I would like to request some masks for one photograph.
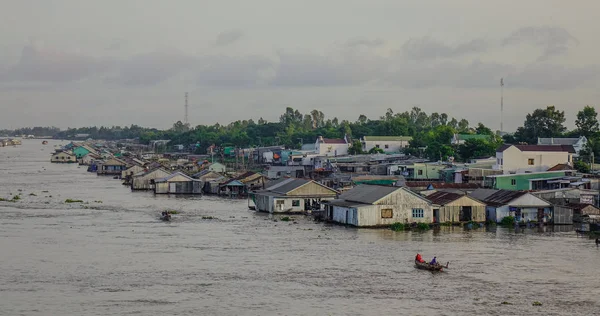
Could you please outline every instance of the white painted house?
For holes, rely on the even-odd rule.
[[[561,164],[566,164],[573,167],[573,156],[575,153],[573,146],[569,145],[517,145],[505,144],[498,149],[496,153],[496,164],[492,168],[496,170],[502,170],[504,174],[532,172],[541,172],[546,171],[552,167]]]
[[[334,139],[324,138],[320,135],[315,142],[315,149],[317,154],[321,156],[343,156],[348,154],[348,150],[350,145],[346,136],[341,139]]]
[[[422,222],[427,223],[433,223],[433,215],[432,204],[430,201],[405,187],[380,186],[376,185],[360,185],[342,194],[340,198],[329,202],[325,209],[325,218],[334,222],[360,227],[366,227],[387,226],[397,222],[404,223]]]
[[[273,213],[284,213],[301,212],[313,209],[320,208],[321,201],[335,199],[339,192],[315,181],[306,179],[286,178],[277,181],[271,182],[268,187],[262,190],[252,192],[249,196],[255,204],[258,211]]]
[[[363,151],[367,152],[374,148],[378,148],[382,150],[387,153],[396,152],[401,152],[403,149],[408,147],[412,137],[408,136],[365,136],[361,139],[362,149]]]
[[[51,160],[52,163],[76,163],[77,159],[76,155],[69,151],[62,151],[52,155]]]
[[[526,222],[530,221],[545,222],[550,222],[552,219],[552,205],[547,201],[525,191],[519,191],[499,190],[481,200],[487,205],[486,210],[486,216],[487,220],[491,220],[497,222],[501,222],[504,217],[510,216],[514,217],[516,222]]]
[[[574,147],[575,153],[575,157],[579,156],[580,151],[584,149],[588,142],[587,138],[585,136],[581,136],[578,138],[538,138],[538,145],[570,145]]]

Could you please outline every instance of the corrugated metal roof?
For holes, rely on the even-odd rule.
[[[274,185],[272,185],[266,189],[266,190],[282,194],[287,194],[287,193],[296,189],[310,182],[310,180],[302,179],[291,178],[283,179],[283,181],[280,181]]]
[[[439,205],[444,205],[451,202],[456,200],[466,195],[460,194],[449,192],[439,191],[432,194],[428,195],[427,194],[427,199],[431,201],[433,203]]]
[[[379,200],[396,191],[402,188],[400,187],[387,186],[371,185],[360,185],[340,195],[340,198],[347,201],[360,203],[367,204],[372,204]]]
[[[572,145],[576,144],[579,140],[579,138],[538,138],[538,145]]]
[[[489,196],[482,201],[488,204],[498,206],[505,205],[518,198],[528,193],[524,191],[515,191],[503,190],[499,190],[499,191]]]
[[[412,136],[365,136],[363,137],[365,141],[408,141],[412,140]]]
[[[191,181],[200,181],[196,179],[194,179],[183,173],[179,172],[175,172],[168,176],[160,179],[156,179],[155,182],[164,182],[169,180],[177,176],[182,176],[186,178],[186,180]]]
[[[564,152],[575,153],[576,151],[572,145],[525,145],[503,144],[496,152],[502,152],[509,148],[513,146],[521,151],[530,152]]]
[[[484,201],[486,198],[499,191],[500,190],[492,189],[478,189],[468,194],[469,196],[481,201]]]
[[[566,164],[558,164],[548,169],[547,171],[563,171],[574,170],[570,165]]]

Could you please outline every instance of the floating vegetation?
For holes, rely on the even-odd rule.
[[[396,231],[403,231],[407,228],[405,224],[398,222],[394,223],[390,226],[390,228],[391,230]]]
[[[531,304],[534,306],[541,306],[544,304],[540,303],[542,302],[536,301]]]
[[[418,223],[416,227],[417,229],[422,230],[428,230],[430,229],[430,225],[426,223]]]
[[[8,200],[4,198],[0,198],[0,201],[8,201]]]
[[[15,195],[14,197],[13,195],[12,201],[16,201],[15,202],[21,199],[19,195]]]
[[[28,195],[33,196],[38,196],[34,193],[31,193]]]
[[[446,221],[448,222],[441,223],[440,226],[452,226],[452,222]]]
[[[505,305],[514,305],[512,303],[505,301],[504,301],[500,304]]]
[[[66,198],[65,203],[82,203],[85,201],[81,200],[71,199],[67,199]]]
[[[515,218],[512,216],[507,216],[502,219],[500,224],[503,226],[513,226],[515,223]]]
[[[216,217],[210,216],[202,216],[202,219],[212,220],[213,219],[217,219]]]
[[[179,212],[175,210],[167,210],[167,213],[170,214],[179,214]]]
[[[50,191],[45,190],[40,192],[44,193],[48,193]]]
[[[283,217],[279,219],[282,221],[287,222],[288,222],[292,220],[290,217],[286,216]]]
[[[98,201],[92,201],[95,203],[104,203],[100,200],[96,200]]]

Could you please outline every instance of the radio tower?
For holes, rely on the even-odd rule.
[[[501,113],[500,130],[500,135],[503,135],[503,90],[504,82],[503,84],[503,79],[502,77],[500,81],[501,91]]]
[[[184,122],[187,126],[188,122],[188,92],[185,92],[185,115]]]

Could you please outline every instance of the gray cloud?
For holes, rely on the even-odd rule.
[[[564,90],[587,87],[597,87],[600,76],[600,67],[596,65],[581,67],[569,67],[544,63],[537,63],[528,66],[509,76],[505,80],[505,85],[509,87],[512,86],[535,90]]]
[[[4,71],[0,72],[0,81],[18,82],[70,82],[77,81],[101,72],[106,71],[112,62],[108,60],[101,60],[83,55],[43,49],[33,45],[28,45],[23,48],[19,61],[14,65],[9,67]]]
[[[420,38],[412,38],[404,43],[401,50],[405,58],[415,60],[423,60],[443,58],[451,58],[476,53],[480,53],[485,52],[488,48],[488,43],[482,39],[476,39],[453,46],[448,45],[440,41],[427,37]]]
[[[501,77],[513,71],[513,67],[506,65],[494,63],[485,63],[477,60],[470,63],[447,62],[431,63],[426,62],[418,63],[403,63],[395,70],[388,73],[384,78],[386,82],[399,85],[405,88],[415,88],[419,89],[423,88],[442,87],[467,88],[488,88],[497,86]]]
[[[261,85],[268,81],[272,75],[274,65],[273,61],[265,57],[261,56],[232,57],[228,56],[209,56],[202,58],[202,65],[197,75],[198,84],[210,86],[237,87]]]
[[[308,54],[299,54],[279,53],[279,62],[275,76],[273,79],[272,84],[276,86],[332,86],[361,84],[377,78],[377,74],[382,72],[385,68],[385,59],[374,56],[348,54],[341,56],[327,56]]]
[[[346,44],[347,47],[356,47],[360,46],[369,47],[377,47],[381,46],[386,43],[383,39],[379,39],[379,38],[375,39],[355,38],[347,41]]]
[[[117,75],[106,79],[106,83],[130,86],[142,86],[155,85],[165,81],[177,75],[185,69],[194,69],[198,62],[197,58],[189,56],[177,51],[161,51],[136,55],[127,60],[122,61],[117,64],[118,68]]]
[[[503,45],[531,44],[542,49],[542,54],[538,57],[538,61],[545,61],[554,56],[565,55],[568,51],[571,45],[576,45],[580,42],[565,29],[560,27],[549,27],[551,26],[533,27],[523,27],[516,30],[503,40]]]
[[[240,30],[231,30],[220,33],[217,37],[215,44],[218,46],[226,46],[231,44],[241,39],[244,35],[244,33]]]

